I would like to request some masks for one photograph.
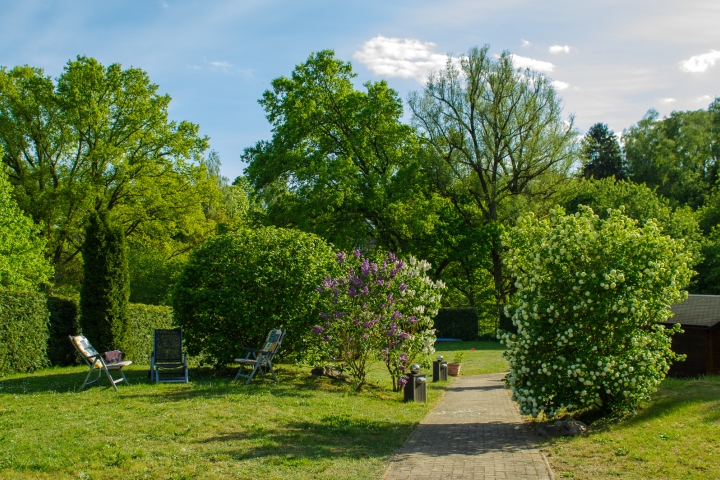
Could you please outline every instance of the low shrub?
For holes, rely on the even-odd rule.
[[[194,250],[173,291],[173,305],[177,324],[184,329],[187,348],[191,355],[201,355],[205,360],[217,366],[228,363],[242,353],[242,347],[260,345],[273,327],[287,329],[280,356],[296,359],[305,355],[308,349],[307,338],[322,308],[320,294],[315,290],[325,277],[334,275],[337,271],[335,256],[327,243],[318,236],[298,231],[269,227],[223,234],[210,239]]]
[[[73,335],[77,335],[79,331],[78,320],[78,306],[76,301],[70,298],[54,297],[47,297],[47,306],[50,315],[49,319],[49,336],[47,350],[48,357],[52,365],[61,366],[66,366],[75,364],[78,360],[75,348],[69,340],[68,336]]]
[[[49,365],[47,354],[49,314],[44,293],[0,290],[0,377],[12,373],[20,373],[31,372]]]
[[[434,320],[435,335],[439,338],[453,338],[465,341],[473,341],[477,340],[479,333],[479,317],[476,309],[471,307],[464,307],[460,308],[440,308]]]

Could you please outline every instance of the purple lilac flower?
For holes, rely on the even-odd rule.
[[[407,321],[410,323],[414,324],[418,321],[414,315],[409,317],[408,316]]]
[[[402,313],[401,315],[400,311],[396,310],[392,315],[391,317],[394,321],[395,320],[402,318]]]
[[[402,283],[401,284],[399,288],[400,293],[401,292],[403,292],[409,287],[406,284]]]
[[[390,253],[387,258],[390,262],[395,263],[397,260],[397,258],[395,254],[394,253]]]
[[[321,287],[317,287],[315,290],[320,293],[322,294],[323,293],[323,289]]]
[[[405,332],[402,332],[398,334],[398,336],[399,338],[406,339],[410,338],[410,334],[409,334]]]
[[[377,283],[379,286],[383,286],[384,285],[384,281],[383,279],[379,279],[378,281],[377,279]]]
[[[387,348],[383,350],[382,349],[381,354],[386,355],[390,352],[389,351]]]
[[[358,325],[360,323],[360,319],[357,319],[353,321],[354,326],[355,325]]]
[[[392,293],[387,296],[387,301],[391,304],[395,303],[394,302],[393,294]]]
[[[408,383],[408,379],[406,377],[402,377],[398,379],[398,386],[401,388],[406,387],[404,386]]]
[[[335,317],[338,318],[342,318],[343,315],[342,312],[339,311],[335,311],[334,314]]]
[[[351,285],[348,290],[347,294],[352,297],[355,297],[357,294],[357,292],[354,285]]]
[[[392,269],[389,274],[390,279],[391,278],[393,278],[397,275],[398,271],[397,269]]]
[[[322,312],[320,312],[319,316],[322,318],[326,318],[329,316],[326,313]]]
[[[327,330],[321,326],[317,325],[313,327],[313,332],[314,334],[319,335]]]
[[[359,277],[355,277],[353,281],[353,283],[356,287],[360,287],[362,284],[362,279]]]
[[[355,249],[353,253],[353,254],[355,258],[359,258],[362,254],[360,250],[359,249]]]
[[[338,263],[342,264],[345,260],[346,259],[346,255],[345,252],[339,252],[336,256]]]
[[[370,266],[370,268],[373,273],[377,273],[378,271],[378,267],[377,263],[371,263]]]
[[[402,365],[401,365],[397,368],[402,372],[404,372],[406,370],[406,366]]]
[[[362,334],[361,337],[361,338],[363,341],[367,340],[367,336],[366,334]]]
[[[367,277],[370,274],[371,268],[369,260],[366,257],[362,262],[360,269],[361,274],[363,277]]]
[[[386,304],[382,304],[381,307],[382,310],[384,310],[388,307],[387,306]]]
[[[402,362],[406,362],[408,359],[408,357],[406,353],[402,353],[399,357],[399,360]]]
[[[369,290],[368,286],[365,286],[361,289],[360,294],[362,295],[369,296]],[[363,309],[367,308],[366,307],[366,304],[363,304]]]

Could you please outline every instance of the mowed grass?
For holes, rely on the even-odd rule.
[[[637,415],[615,424],[602,428],[591,428],[587,436],[546,441],[543,448],[557,478],[594,479],[628,478],[635,479],[720,479],[720,376],[690,380],[666,379],[650,403],[642,408]]]
[[[436,355],[440,354],[444,356],[444,361],[452,362],[457,351],[464,351],[465,354],[459,374],[463,376],[470,375],[495,373],[508,371],[508,364],[506,360],[502,358],[502,354],[505,349],[504,345],[498,342],[486,341],[471,341],[467,342],[455,341],[444,341],[435,343]]]
[[[311,380],[308,368],[280,364],[277,368],[280,383],[259,382],[249,385],[229,383],[235,372],[191,371],[191,384],[151,384],[146,377],[147,367],[133,366],[125,370],[131,386],[120,385],[118,394],[108,387],[107,380],[80,393],[79,389],[87,371],[86,367],[55,368],[28,375],[15,375],[0,379],[0,478],[98,478],[278,478],[311,479],[380,478],[389,458],[439,400],[447,383],[428,383],[428,404],[402,403],[402,393],[393,393],[383,364],[374,363],[369,376],[372,384],[359,394],[348,385],[325,378]],[[492,369],[496,365],[494,345],[489,345],[487,355],[478,350],[484,342],[463,342],[457,348],[467,347],[466,363],[478,372]]]

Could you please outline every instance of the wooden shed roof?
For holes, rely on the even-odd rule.
[[[709,329],[713,329],[720,326],[720,295],[697,295],[691,294],[685,301],[670,307],[675,315],[663,323],[673,324],[678,322],[683,326]]]

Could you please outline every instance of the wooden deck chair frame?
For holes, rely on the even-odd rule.
[[[81,335],[68,337],[78,353],[84,360],[90,369],[81,388],[82,391],[86,386],[99,382],[103,372],[105,373],[115,391],[118,391],[117,384],[124,381],[126,385],[130,385],[122,369],[126,366],[132,364],[132,361],[124,361],[113,363],[106,363],[104,356],[96,351],[85,337]],[[110,371],[116,370],[120,372],[121,377],[116,379],[112,377]],[[89,382],[89,380],[94,371],[98,372],[96,379]]]
[[[233,381],[237,381],[241,377],[247,378],[246,385],[251,382],[255,374],[259,372],[264,380],[266,372],[271,374],[273,380],[278,384],[278,381],[273,368],[272,361],[280,347],[285,335],[285,330],[277,329],[272,329],[269,334],[263,346],[261,349],[256,349],[244,347],[243,350],[247,352],[245,358],[234,359],[236,362],[241,364],[240,368]],[[246,366],[252,369],[248,375],[243,373]]]
[[[165,383],[180,382],[189,383],[188,371],[187,356],[183,351],[183,338],[182,329],[178,328],[174,329],[154,329],[154,346],[151,361],[151,379],[156,382],[167,382]],[[160,371],[164,369],[182,369],[181,373],[175,375],[162,377]]]

